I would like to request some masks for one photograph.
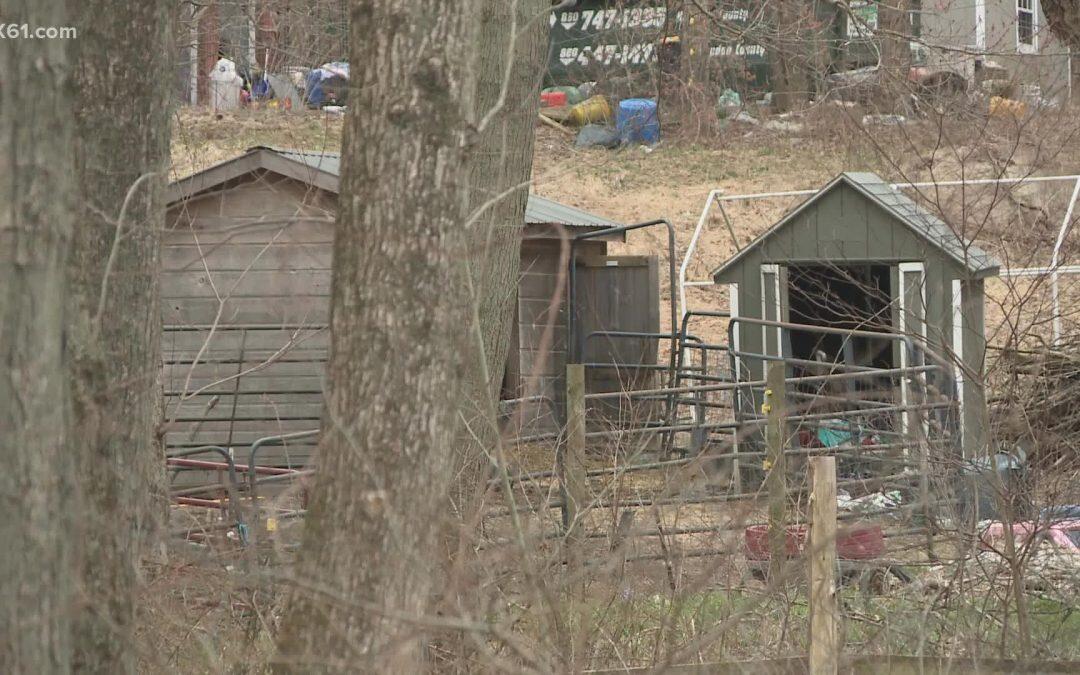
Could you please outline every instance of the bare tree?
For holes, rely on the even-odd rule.
[[[467,280],[474,331],[468,340],[475,353],[466,372],[468,392],[464,400],[464,447],[458,484],[462,500],[475,491],[484,468],[491,465],[484,452],[492,448],[498,431],[493,412],[499,399],[511,338],[520,266],[521,240],[532,168],[535,127],[539,105],[539,90],[546,64],[550,3],[546,0],[485,0],[481,9],[480,34],[473,68],[477,82],[475,106],[479,126],[476,140],[469,150],[470,178],[469,275]]]
[[[418,628],[431,613],[436,540],[448,490],[462,368],[463,302],[453,288],[465,241],[462,223],[466,205],[464,140],[473,109],[469,62],[475,39],[472,2],[433,0],[403,4],[389,0],[357,0],[352,7],[351,61],[355,67],[343,152],[345,166],[335,241],[328,392],[315,488],[310,508],[296,590],[284,621],[279,654],[283,670],[301,663],[314,670],[413,671],[424,656]]]
[[[70,667],[70,617],[74,496],[68,428],[68,389],[65,370],[63,313],[66,290],[65,261],[76,213],[69,146],[72,139],[70,62],[65,41],[9,38],[0,40],[0,163],[4,177],[0,191],[0,444],[6,464],[0,474],[0,542],[0,669],[4,672],[66,672]],[[64,0],[4,3],[5,21],[34,28],[69,25]]]
[[[74,418],[79,430],[79,472],[88,498],[83,519],[86,547],[82,581],[84,603],[76,633],[76,664],[93,672],[129,672],[135,669],[130,639],[134,626],[139,557],[156,535],[163,513],[164,463],[157,431],[160,415],[160,318],[158,282],[169,135],[169,3],[164,0],[117,2],[86,0],[75,4],[79,30],[77,71],[75,163],[81,194],[80,226],[75,230],[69,265],[71,288],[68,343],[74,386]]]
[[[1069,0],[1042,0],[1042,8],[1050,28],[1068,47],[1074,50],[1080,49],[1080,6]]]

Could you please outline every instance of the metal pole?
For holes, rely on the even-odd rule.
[[[1055,346],[1060,340],[1062,332],[1059,293],[1059,273],[1057,269],[1059,261],[1059,254],[1072,221],[1072,216],[1077,199],[1080,194],[1080,177],[1076,182],[1064,220],[1058,234],[1053,251],[1051,264],[1052,272],[1053,325],[1053,342]]]
[[[685,293],[686,275],[690,260],[695,250],[702,231],[712,205],[715,198],[721,194],[719,189],[710,191],[703,209],[694,230],[686,252],[679,269],[678,283],[679,297],[679,310],[681,316],[685,316],[687,310]]]

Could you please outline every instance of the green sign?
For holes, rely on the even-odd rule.
[[[681,11],[670,16],[664,0],[581,0],[576,6],[553,12],[549,19],[551,27],[551,47],[547,79],[554,84],[578,84],[582,82],[647,72],[656,67],[660,46],[665,37],[681,35],[683,17]],[[765,49],[758,44],[713,39],[709,54],[714,58],[738,59],[739,63],[754,71],[757,80],[764,71]],[[719,3],[716,10],[722,22],[741,28],[750,20],[750,11],[738,5],[752,6],[749,0]],[[739,29],[722,33],[739,34]],[[714,36],[723,32],[713,29]]]

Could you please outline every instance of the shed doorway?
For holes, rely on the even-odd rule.
[[[787,272],[788,317],[792,323],[852,330],[894,332],[893,300],[893,265],[871,264],[789,265]],[[827,334],[810,330],[791,330],[789,334],[791,355],[794,359],[887,369],[897,366],[892,340],[884,338]]]

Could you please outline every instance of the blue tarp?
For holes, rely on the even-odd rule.
[[[333,62],[324,64],[318,68],[311,70],[305,78],[305,95],[309,104],[315,107],[319,107],[328,103],[335,104],[344,103],[344,92],[349,79],[349,64],[344,62]]]

